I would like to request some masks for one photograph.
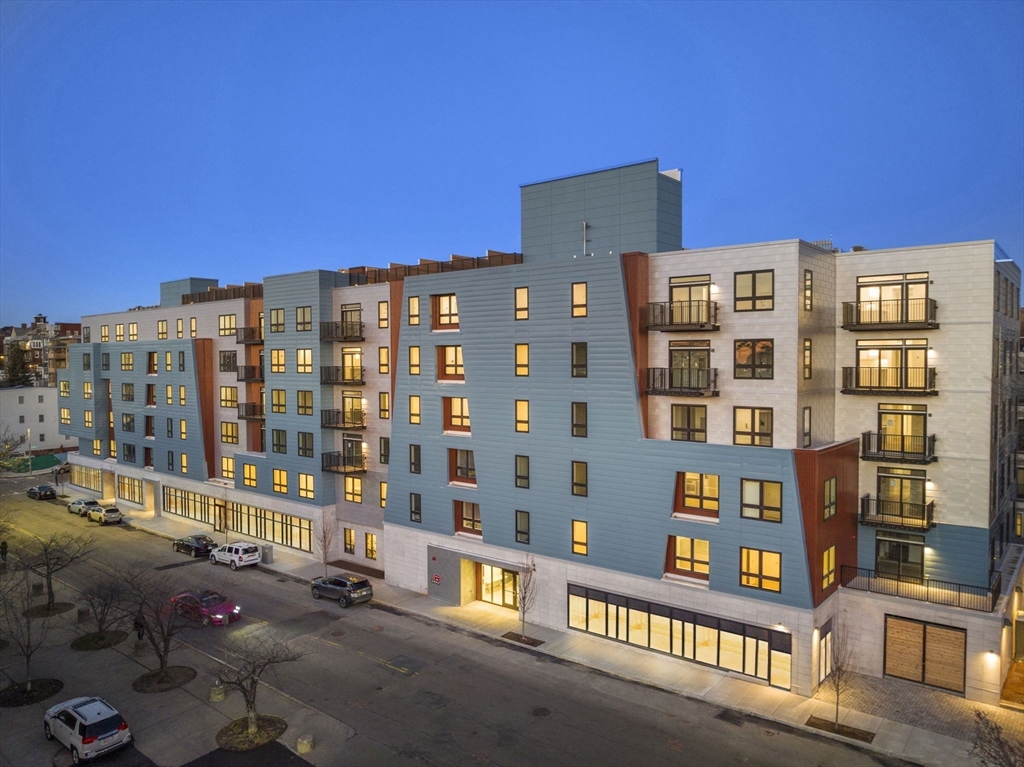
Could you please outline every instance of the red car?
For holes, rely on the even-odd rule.
[[[225,625],[240,619],[240,607],[219,593],[209,590],[186,591],[172,598],[171,602],[177,612],[189,620],[198,622],[205,626],[210,624]]]

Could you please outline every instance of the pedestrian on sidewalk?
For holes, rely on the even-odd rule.
[[[2,540],[4,541],[0,541],[0,561],[5,563],[7,559],[8,545],[7,540]]]
[[[137,631],[137,636],[140,641],[143,639],[145,625],[141,611],[135,618],[133,626],[133,630]]]

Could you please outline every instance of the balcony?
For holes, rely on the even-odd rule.
[[[843,321],[841,327],[853,331],[876,330],[899,330],[934,329],[939,327],[936,318],[937,303],[934,299],[926,298],[906,299],[880,300],[843,303]]]
[[[865,495],[861,499],[860,520],[862,524],[870,526],[921,532],[934,527],[934,501],[924,504],[882,500]]]
[[[682,331],[719,331],[717,302],[699,300],[696,301],[647,303],[647,329],[665,332]]]
[[[324,385],[334,384],[339,385],[365,385],[364,374],[365,368],[360,366],[322,366],[320,369],[320,383]]]
[[[870,367],[843,367],[841,394],[879,394],[888,395],[897,394],[911,396],[932,396],[938,394],[935,384],[936,368]]]
[[[237,367],[237,380],[241,382],[264,382],[264,366],[245,365]]]
[[[927,464],[937,460],[935,453],[935,435],[913,436],[864,432],[861,436],[861,460],[882,461],[894,463]]]
[[[694,368],[690,369],[678,368],[647,368],[647,393],[652,395],[671,396],[718,396],[717,383],[717,369],[711,368]]]
[[[243,344],[260,344],[264,343],[263,326],[256,327],[244,327],[236,329],[236,343]]]
[[[366,473],[366,459],[364,455],[360,454],[348,454],[340,452],[329,452],[322,454],[322,471],[344,474],[355,473]]]
[[[334,410],[321,410],[321,429],[350,429],[357,430],[366,428],[366,413],[362,410]]]
[[[320,341],[364,341],[364,323],[359,321],[336,321],[334,322],[320,322]]]
[[[238,406],[238,418],[244,420],[254,420],[261,421],[265,420],[265,410],[264,405],[257,403],[240,403]]]
[[[901,580],[896,576],[844,565],[841,569],[841,586],[885,595],[911,599],[983,612],[992,612],[1001,593],[1002,579],[1000,571],[993,574],[988,588],[929,579],[917,580]]]

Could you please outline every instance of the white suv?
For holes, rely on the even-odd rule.
[[[234,542],[212,550],[210,554],[210,562],[215,565],[219,563],[227,563],[233,571],[242,566],[259,564],[261,560],[260,548],[255,544],[243,542]]]
[[[80,697],[49,708],[44,715],[44,735],[49,740],[56,739],[70,749],[73,763],[78,764],[81,760],[90,759],[128,744],[132,738],[128,725],[118,712],[101,698]]]

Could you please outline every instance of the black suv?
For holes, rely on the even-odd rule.
[[[311,585],[311,592],[314,599],[325,597],[338,599],[340,605],[344,608],[356,603],[370,601],[373,597],[372,586],[365,577],[346,573],[341,575],[331,576],[314,580]]]

